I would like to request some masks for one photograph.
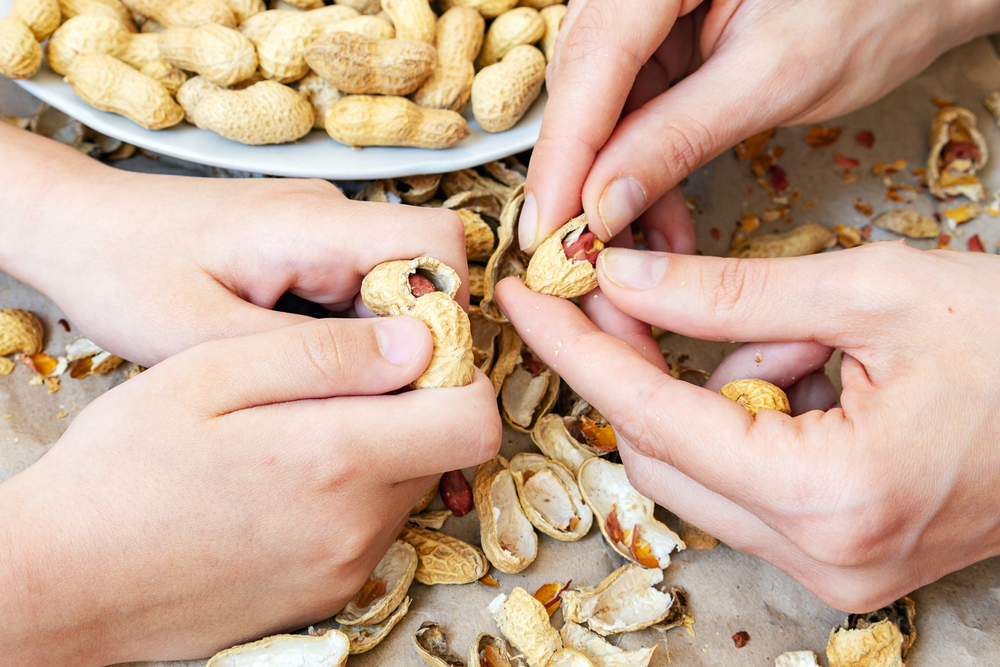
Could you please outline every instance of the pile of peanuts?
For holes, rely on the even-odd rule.
[[[43,48],[50,68],[65,79],[82,100],[100,110],[119,114],[150,130],[166,129],[184,120],[234,141],[255,145],[294,142],[317,127],[347,146],[404,146],[435,149],[451,148],[470,135],[470,128],[462,113],[470,101],[475,119],[485,132],[503,132],[514,126],[538,97],[566,9],[560,0],[436,0],[436,13],[429,0],[337,0],[329,6],[322,0],[271,0],[269,9],[263,0],[15,0],[11,14],[0,20],[0,74],[15,79],[31,78],[41,68]]]

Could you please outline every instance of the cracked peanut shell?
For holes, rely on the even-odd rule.
[[[605,540],[618,554],[630,561],[653,569],[664,569],[669,565],[671,553],[675,550],[683,550],[686,546],[679,536],[654,517],[655,504],[632,487],[628,480],[624,466],[597,457],[586,460],[578,472],[578,483],[583,497],[594,513]]]
[[[563,646],[558,632],[550,625],[549,616],[543,604],[522,588],[518,587],[513,590],[509,596],[501,594],[492,601],[488,608],[502,634],[518,650],[525,656],[529,667],[545,667],[553,654]]]
[[[437,623],[425,620],[415,632],[412,638],[415,650],[422,660],[431,667],[465,667],[465,664],[457,654],[449,648],[446,636]]]
[[[586,259],[571,260],[564,249],[564,242],[573,242],[585,232],[588,224],[586,214],[582,214],[568,222],[542,242],[532,257],[525,273],[525,284],[528,288],[540,293],[569,299],[581,296],[591,291],[598,286],[596,267]]]
[[[225,650],[215,655],[207,662],[206,667],[342,667],[347,661],[350,646],[348,638],[339,630],[329,630],[321,636],[299,635],[277,635]]]
[[[516,654],[512,655],[509,643],[505,639],[486,633],[480,633],[469,648],[468,667],[522,667],[526,666],[526,661],[522,655]]]
[[[342,626],[340,630],[348,639],[350,644],[349,654],[353,655],[367,652],[379,645],[408,612],[411,602],[410,597],[405,597],[396,609],[384,620],[376,624],[360,626]]]
[[[750,378],[733,381],[725,385],[719,390],[720,394],[736,402],[746,409],[751,415],[755,415],[762,410],[769,409],[790,414],[790,407],[787,396],[781,388],[763,380]]]
[[[0,309],[0,356],[18,353],[29,355],[40,353],[44,348],[44,330],[40,321],[33,313],[18,309]]]
[[[532,525],[521,508],[512,474],[507,460],[501,456],[497,456],[478,467],[473,482],[473,493],[476,510],[479,517],[483,550],[489,560],[498,570],[510,574],[521,572],[536,559],[538,548],[538,541]]]
[[[906,209],[895,209],[878,215],[872,220],[872,224],[876,226],[898,234],[917,239],[928,238],[936,238],[940,233],[940,225],[930,217],[922,215],[914,211]]]
[[[663,571],[658,569],[649,569],[633,563],[621,567],[606,578],[597,587],[583,587],[564,592],[562,600],[563,616],[566,621],[588,625],[591,630],[603,636],[638,630],[656,625],[668,617],[675,599],[673,595],[655,587],[663,581]]]
[[[904,639],[897,626],[891,621],[887,619],[863,629],[853,629],[835,628],[831,633],[827,648],[827,657],[830,667],[903,667],[902,648]]]
[[[514,480],[521,507],[528,520],[540,531],[560,541],[577,541],[590,531],[593,519],[593,513],[582,497],[574,475],[565,466],[542,455],[521,452],[510,461],[510,470]]]
[[[497,245],[487,264],[484,283],[484,296],[480,305],[485,316],[496,323],[506,325],[509,321],[494,301],[494,286],[503,279],[510,276],[523,277],[529,263],[529,258],[520,248],[516,241],[518,235],[517,224],[524,201],[523,185],[519,185],[512,192],[501,212],[497,236]]]
[[[486,575],[489,569],[489,563],[485,555],[479,548],[457,539],[435,531],[406,526],[399,537],[410,544],[416,549],[419,561],[415,575],[416,580],[424,585],[474,583]]]
[[[397,608],[405,597],[417,569],[418,559],[416,551],[412,545],[397,539],[390,547],[369,577],[368,582],[382,581],[385,586],[383,594],[372,599],[366,599],[371,596],[365,595],[365,589],[349,602],[341,612],[334,619],[342,625],[374,625],[382,622]]]
[[[539,449],[548,457],[563,464],[575,474],[586,460],[601,454],[581,442],[570,433],[568,423],[573,421],[573,417],[566,417],[556,414],[549,414],[540,418],[531,433],[532,440]]]
[[[560,631],[560,635],[564,646],[575,650],[586,656],[595,667],[648,667],[649,663],[657,649],[657,644],[650,647],[629,651],[619,648],[615,645],[608,642],[600,635],[589,630],[583,626],[573,622],[565,622]]]
[[[940,199],[956,196],[965,196],[974,201],[978,201],[984,197],[983,185],[976,176],[977,172],[984,167],[988,159],[988,148],[983,136],[976,128],[976,116],[966,108],[951,106],[940,110],[933,118],[929,135],[930,151],[928,157],[925,175],[930,192]]]
[[[479,306],[470,307],[469,315],[472,339],[472,348],[475,365],[487,375],[491,372],[495,356],[496,340],[501,332],[501,327],[485,318]]]

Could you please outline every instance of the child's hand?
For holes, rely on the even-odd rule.
[[[83,411],[53,449],[25,471],[0,484],[0,638],[4,664],[103,665],[121,662],[202,658],[236,643],[306,626],[337,612],[360,588],[402,526],[411,508],[443,471],[479,464],[497,453],[502,432],[492,387],[481,372],[467,388],[427,389],[380,397],[407,385],[427,368],[432,348],[429,330],[417,319],[398,317],[373,319],[323,319],[247,337],[208,342],[169,359],[101,397]]]
[[[467,268],[463,225],[455,213],[444,210],[350,201],[328,182],[285,179],[200,179],[136,174],[109,168],[71,149],[0,123],[0,177],[13,186],[0,193],[3,213],[0,226],[7,239],[0,249],[0,268],[51,297],[79,329],[100,346],[132,362],[148,366],[202,341],[269,330],[310,319],[269,310],[285,290],[335,309],[350,309],[365,274],[380,262],[429,255],[455,268],[464,282],[457,301],[468,306]]]
[[[874,609],[948,573],[1000,553],[1000,356],[1000,260],[988,254],[913,250],[900,243],[882,243],[846,251],[799,258],[746,260],[649,253],[613,248],[601,254],[597,272],[603,295],[582,297],[583,313],[567,301],[530,292],[516,279],[503,280],[496,291],[501,304],[527,345],[614,424],[630,479],[638,490],[731,546],[772,562],[837,609],[859,612]],[[819,407],[795,417],[765,410],[753,418],[741,406],[711,391],[669,377],[648,327],[639,320],[703,340],[770,341],[760,368],[741,351],[712,376],[712,389],[736,377],[759,376],[789,388],[793,414]],[[843,350],[841,407],[827,410],[835,398],[831,387],[813,374],[826,360],[832,347]]]

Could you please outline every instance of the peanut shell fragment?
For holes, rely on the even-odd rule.
[[[555,652],[547,663],[547,667],[594,667],[592,662],[583,654],[575,650],[567,648],[563,648]]]
[[[787,652],[780,655],[775,659],[775,667],[820,667],[816,654],[812,651],[797,651],[793,652]]]
[[[587,293],[597,287],[597,275],[594,263],[597,255],[603,248],[603,244],[591,233],[590,247],[581,248],[570,257],[567,246],[572,249],[585,233],[588,224],[585,213],[568,222],[542,242],[531,259],[525,275],[525,284],[528,288],[540,293],[567,298],[575,298]]]
[[[719,540],[715,538],[699,528],[683,520],[680,520],[678,533],[681,538],[688,547],[700,550],[712,549],[719,544]]]
[[[405,526],[399,538],[413,545],[417,552],[419,561],[415,575],[417,581],[426,585],[474,583],[486,575],[489,569],[489,563],[484,553],[477,547],[438,532],[409,526]]]
[[[411,510],[411,515],[423,512],[436,496],[439,488],[439,482],[436,481],[426,494],[423,496]]]
[[[215,655],[207,662],[206,667],[245,667],[249,665],[256,667],[342,667],[347,661],[350,643],[347,637],[339,630],[329,630],[320,636],[300,635],[278,635],[265,638],[258,641],[230,648]]]
[[[768,382],[757,379],[743,379],[733,381],[722,387],[718,393],[738,403],[754,415],[765,409],[777,410],[786,414],[791,414],[790,407],[786,394],[778,387]]]
[[[904,209],[895,209],[876,216],[872,221],[873,225],[914,239],[929,238],[936,238],[940,233],[940,225],[931,218],[920,214],[915,211]]]
[[[524,663],[522,655],[511,655],[510,645],[502,638],[486,633],[481,633],[470,646],[468,660],[468,667],[523,667]]]
[[[438,624],[430,621],[424,621],[413,636],[413,642],[416,651],[423,661],[432,667],[465,667],[465,663],[448,646],[447,638]]]
[[[577,541],[589,532],[593,519],[593,513],[582,497],[574,475],[565,466],[542,455],[523,452],[516,455],[510,462],[510,468],[523,512],[530,522],[540,531],[560,541]]]
[[[348,639],[350,643],[349,654],[353,655],[367,652],[374,648],[384,640],[395,626],[401,621],[408,611],[412,600],[406,596],[396,609],[384,620],[376,624],[366,625],[342,626],[341,631]]]
[[[44,339],[44,331],[41,323],[33,313],[18,309],[0,309],[0,356],[18,353],[28,355],[32,355],[42,352]]]
[[[531,433],[532,440],[546,456],[563,464],[575,474],[586,460],[599,455],[578,441],[570,432],[567,426],[567,422],[573,422],[572,418],[550,413],[540,418]]]
[[[529,258],[519,247],[516,242],[518,232],[517,225],[524,199],[523,185],[519,185],[512,192],[501,212],[500,223],[497,233],[497,246],[490,258],[485,271],[484,296],[480,305],[485,317],[498,324],[507,325],[509,321],[500,310],[494,301],[494,290],[497,283],[509,276],[523,276],[529,263]],[[499,385],[494,381],[495,388],[499,394]]]
[[[902,648],[904,639],[897,626],[887,619],[863,629],[852,629],[836,628],[831,633],[827,648],[827,657],[830,667],[903,667]]]
[[[654,587],[664,579],[662,570],[645,568],[636,564],[629,564],[620,568],[607,577],[596,588],[584,587],[568,591],[563,594],[563,616],[566,621],[581,624],[585,623],[595,632],[603,636],[642,629],[656,625],[668,617],[675,600],[675,596]]]
[[[595,667],[647,667],[657,649],[657,645],[632,651],[626,651],[608,642],[601,636],[574,622],[566,622],[561,629],[560,633],[564,646],[575,650],[586,656]]]
[[[545,667],[552,655],[562,647],[562,642],[558,632],[551,626],[548,614],[543,604],[522,588],[518,587],[513,590],[509,596],[501,594],[491,602],[488,609],[505,638],[526,657],[529,667]]]
[[[473,490],[476,510],[480,521],[481,538],[484,552],[491,563],[500,571],[511,574],[520,572],[533,562],[537,555],[538,541],[531,523],[525,515],[519,503],[517,492],[508,461],[500,455],[478,467],[473,482]]]
[[[397,539],[390,547],[370,576],[368,582],[384,582],[383,594],[370,599],[363,598],[361,594],[352,599],[336,617],[336,621],[343,625],[374,625],[382,622],[398,607],[405,596],[414,577],[418,563],[418,556],[413,546]]]

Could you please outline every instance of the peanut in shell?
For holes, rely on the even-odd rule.
[[[983,185],[974,174],[984,167],[988,159],[988,147],[983,136],[976,128],[976,116],[966,108],[951,106],[940,110],[934,117],[929,134],[930,151],[927,159],[925,175],[930,193],[941,199],[958,196],[965,196],[977,202],[985,196]],[[947,147],[956,144],[967,144],[970,148],[964,156],[950,157]]]
[[[497,17],[507,11],[512,9],[518,4],[518,0],[438,0],[438,4],[441,11],[446,11],[455,6],[468,7],[477,10],[483,17],[488,19]]]
[[[0,74],[10,79],[26,79],[32,77],[39,69],[43,59],[41,47],[28,26],[19,18],[15,16],[7,16],[0,20]]]
[[[545,25],[545,32],[539,44],[539,46],[543,52],[547,62],[550,62],[554,56],[556,40],[567,12],[567,5],[559,3],[551,5],[541,9],[540,14]]]
[[[423,529],[412,526],[405,526],[399,538],[410,544],[416,549],[419,561],[415,575],[416,580],[425,585],[474,583],[486,575],[489,569],[489,562],[483,552],[473,545],[435,531]]]
[[[194,108],[193,121],[199,128],[211,130],[228,139],[250,145],[276,144],[292,142],[304,136],[314,128],[314,111],[310,102],[294,90],[275,81],[262,81],[242,90],[221,89],[205,94]]]
[[[216,24],[235,29],[237,23],[233,12],[223,0],[123,0],[123,4],[133,12],[146,17],[165,28],[180,26],[194,27],[209,24]]]
[[[736,402],[746,409],[751,415],[755,415],[762,410],[768,409],[790,414],[790,406],[786,394],[778,387],[766,381],[751,378],[732,381],[724,386],[719,390],[720,394]]]
[[[116,58],[103,54],[89,54],[77,57],[65,79],[84,102],[100,110],[119,114],[147,129],[156,130],[173,126],[183,119],[184,113],[164,86],[155,80],[135,70]]]
[[[540,40],[544,36],[546,28],[545,23],[537,9],[522,6],[510,10],[497,17],[491,24],[476,62],[477,69],[481,69],[496,63],[513,48],[520,45],[530,45]]]
[[[787,232],[779,234],[760,234],[736,241],[728,253],[727,257],[746,258],[770,258],[803,256],[818,253],[837,244],[837,234],[824,226],[813,223],[806,223]]]
[[[457,111],[426,109],[403,97],[392,96],[349,95],[334,104],[327,113],[325,125],[328,134],[336,141],[349,146],[405,146],[432,149],[441,149],[453,147],[471,134],[466,120]]]
[[[14,0],[11,10],[11,15],[21,19],[28,27],[37,41],[41,42],[48,38],[59,27],[62,18],[59,0]]]
[[[469,100],[475,73],[474,61],[480,50],[484,36],[485,22],[480,13],[468,7],[454,7],[444,12],[436,21],[437,64],[433,72],[413,95],[413,101],[424,108],[447,109],[461,113]]]
[[[185,27],[168,28],[159,34],[158,45],[161,58],[183,70],[195,72],[220,86],[229,86],[247,79],[257,71],[258,59],[254,44],[245,36],[236,30],[217,25],[205,25],[193,28]]]
[[[428,0],[382,0],[382,7],[389,15],[395,28],[396,37],[403,39],[412,39],[426,42],[433,45],[435,40],[435,32],[436,16],[430,7]]]
[[[472,94],[473,115],[484,131],[493,133],[505,131],[516,125],[539,95],[545,78],[546,61],[544,56],[536,47],[529,45],[518,45],[504,55],[501,61],[480,70],[473,81]]]
[[[47,45],[46,54],[50,68],[58,74],[67,75],[78,56],[89,54],[104,54],[116,56],[126,51],[131,35],[123,28],[118,20],[105,14],[82,14],[67,21],[54,32]]]
[[[437,61],[436,49],[426,42],[403,39],[376,39],[347,32],[336,32],[316,38],[306,51],[305,58],[311,69],[340,90],[350,94],[406,95],[414,91],[432,73]]]

